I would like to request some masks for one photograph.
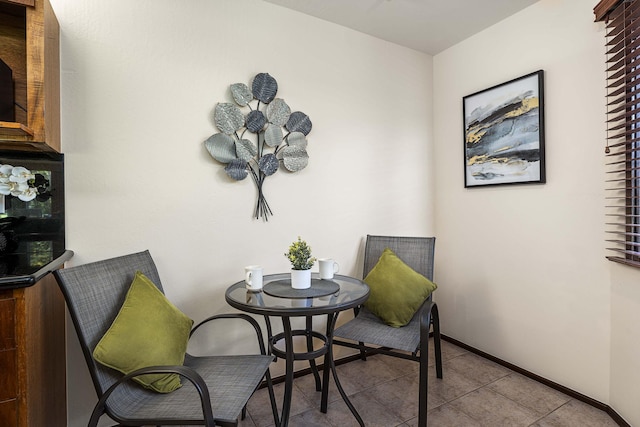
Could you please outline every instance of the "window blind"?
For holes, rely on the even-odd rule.
[[[602,0],[594,9],[597,21],[606,21],[606,51],[607,127],[605,195],[607,244],[608,260],[640,267],[640,0]]]

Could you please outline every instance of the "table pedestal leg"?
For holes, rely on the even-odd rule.
[[[281,426],[280,422],[279,415],[277,411],[277,406],[275,398],[275,394],[273,390],[272,380],[271,378],[270,371],[267,371],[266,375],[266,379],[268,386],[269,396],[273,414],[274,419],[276,422],[276,427]],[[264,318],[267,330],[267,334],[268,340],[271,340],[272,334],[272,329],[270,320],[269,316],[264,315]],[[272,354],[271,349],[271,345],[267,345],[267,354]]]
[[[288,427],[292,400],[294,373],[294,360],[308,360],[316,378],[316,389],[321,391],[321,411],[326,414],[328,406],[329,374],[332,373],[336,386],[343,400],[358,422],[360,426],[364,427],[364,423],[342,387],[337,374],[333,356],[332,346],[333,334],[338,313],[328,314],[326,335],[312,330],[312,316],[306,316],[305,330],[292,330],[290,316],[282,316],[283,332],[269,337],[271,353],[285,360],[285,387],[280,422],[280,427]],[[306,353],[295,353],[293,340],[293,336],[306,336]],[[321,383],[314,359],[324,355],[323,377]],[[314,351],[313,344],[313,338],[323,341],[323,346]],[[285,347],[284,351],[276,347],[276,343],[284,339]],[[267,329],[271,331],[269,323]]]
[[[346,393],[342,387],[337,374],[333,356],[332,346],[333,332],[338,315],[338,313],[328,314],[327,325],[327,331],[326,335],[327,339],[327,352],[324,359],[323,384],[321,406],[321,412],[326,413],[328,404],[329,371],[330,370],[332,374],[338,390],[343,400],[358,422],[361,427],[366,426],[356,409],[350,401]]]
[[[293,387],[294,371],[294,356],[293,339],[290,319],[287,317],[283,317],[282,320],[283,321],[284,335],[286,350],[285,386],[282,411],[280,419],[281,421],[281,427],[287,427],[290,414]]]
[[[307,347],[307,351],[312,353],[313,349],[313,337],[311,333],[313,329],[313,316],[306,316],[306,327],[307,335],[306,333]],[[315,359],[310,359],[309,362],[311,369],[315,379],[316,391],[320,391],[322,386],[320,378]]]

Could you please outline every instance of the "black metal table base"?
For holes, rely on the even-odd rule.
[[[245,281],[241,280],[230,286],[225,293],[225,300],[233,307],[242,311],[263,316],[267,327],[269,353],[284,360],[286,365],[285,380],[285,389],[280,418],[277,413],[273,416],[278,426],[288,427],[291,408],[295,361],[309,361],[315,380],[316,390],[321,392],[321,412],[327,413],[330,372],[333,376],[337,388],[342,398],[360,425],[364,427],[364,423],[342,387],[337,374],[332,351],[334,329],[339,312],[352,309],[364,303],[369,295],[369,287],[362,280],[342,275],[335,275],[331,283],[312,277],[312,289],[295,296],[289,287],[273,291],[271,284],[290,280],[289,272],[264,276],[264,291],[260,292],[247,291]],[[313,317],[328,315],[325,334],[313,330]],[[270,322],[271,317],[278,317],[282,319],[283,333],[274,334]],[[291,318],[304,318],[306,322],[304,327],[293,330],[291,324]],[[294,337],[305,339],[306,350],[304,344],[296,354],[293,344]],[[323,372],[321,377],[315,360],[321,357],[323,361]],[[333,287],[326,290],[328,284]]]
[[[333,332],[338,315],[337,311],[327,315],[327,329],[325,335],[313,330],[312,316],[306,316],[306,328],[302,330],[293,330],[291,326],[290,317],[282,315],[283,332],[273,335],[269,317],[265,316],[269,340],[269,352],[286,361],[285,374],[285,387],[282,410],[280,417],[280,427],[287,427],[290,414],[294,375],[294,360],[308,360],[315,379],[316,390],[321,392],[321,412],[326,413],[328,408],[329,374],[331,373],[337,388],[343,400],[360,425],[364,427],[364,422],[342,387],[336,371],[332,348]],[[307,351],[296,353],[293,346],[293,340],[295,336],[306,336]],[[322,380],[321,380],[315,360],[319,356],[324,356]],[[323,344],[318,349],[314,349],[313,338],[319,339]],[[284,339],[285,347],[284,351],[276,346]]]

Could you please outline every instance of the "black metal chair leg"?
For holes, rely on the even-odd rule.
[[[279,426],[280,422],[275,395],[273,388],[272,380],[270,375],[270,371],[266,371],[265,377],[268,389],[272,411],[273,416],[275,424],[275,426]]]
[[[323,372],[322,388],[321,397],[321,413],[327,413],[328,405],[329,380],[330,378],[330,354],[328,350],[324,355]],[[327,314],[327,323],[326,336],[331,336],[332,331],[331,328],[334,324],[334,316],[331,314]]]
[[[427,412],[428,390],[428,339],[426,342],[420,344],[421,350],[420,349],[419,372],[419,385],[418,408],[418,427],[427,427]]]
[[[337,374],[333,354],[333,332],[338,315],[336,314],[328,316],[327,335],[327,340],[328,350],[325,356],[325,369],[330,370],[333,376],[336,387],[344,402],[356,419],[360,427],[365,427],[364,422],[356,409],[349,399],[341,384]],[[328,395],[328,380],[325,385],[326,389],[323,393],[326,391]],[[324,412],[326,412],[327,406],[326,401],[323,403],[324,407]],[[325,396],[323,396],[324,401]]]
[[[365,345],[365,343],[361,342],[359,342],[360,350],[360,358],[361,360],[366,361],[367,355]]]
[[[434,342],[436,342],[436,369],[438,378],[442,378],[442,368],[440,352],[440,341],[439,318],[437,305],[433,302],[428,302],[428,304],[422,312],[420,322],[420,342],[419,346],[420,352],[419,365],[420,363],[419,376],[418,427],[427,427],[428,380],[428,358],[429,334],[432,324],[434,329]]]
[[[436,370],[437,378],[442,379],[443,377],[442,359],[441,348],[441,338],[439,322],[439,316],[437,306],[434,306],[434,309],[432,309],[432,323],[433,329],[434,345],[436,365]]]

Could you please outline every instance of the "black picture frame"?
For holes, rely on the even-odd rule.
[[[545,163],[544,110],[544,73],[542,69],[529,74],[463,97],[464,170],[464,182],[465,188],[510,184],[538,184],[546,182]]]

